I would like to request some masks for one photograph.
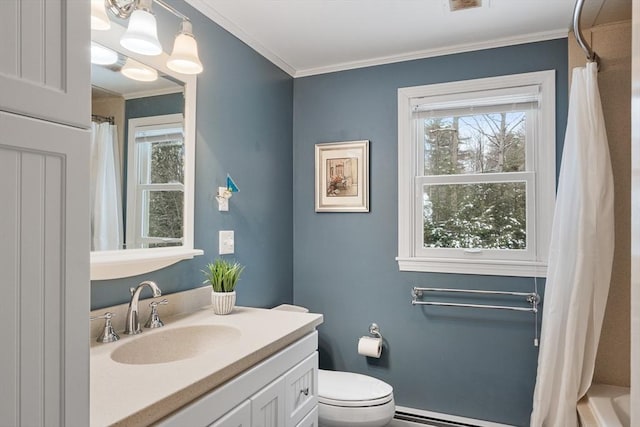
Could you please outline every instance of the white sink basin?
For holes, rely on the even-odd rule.
[[[148,332],[135,337],[131,341],[120,346],[111,353],[111,359],[118,363],[139,365],[144,364],[152,364],[167,363],[192,358],[205,353],[213,351],[222,346],[239,339],[241,335],[241,331],[233,327],[220,325],[195,325]]]

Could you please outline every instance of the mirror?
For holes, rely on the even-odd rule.
[[[92,153],[91,160],[92,182],[92,250],[96,251],[171,246],[181,246],[183,235],[184,165],[184,93],[183,84],[159,73],[157,80],[150,82],[140,82],[125,77],[121,71],[126,58],[122,57],[114,65],[92,65]]]
[[[113,23],[110,31],[92,31],[92,42],[116,52],[119,59],[112,65],[92,65],[92,139],[91,162],[92,228],[91,280],[103,280],[131,276],[155,270],[203,253],[193,248],[193,199],[195,132],[195,76],[177,74],[166,67],[167,54],[149,57],[127,52],[118,43],[125,28]]]

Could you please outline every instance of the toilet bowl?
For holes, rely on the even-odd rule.
[[[379,427],[386,426],[394,416],[395,410],[395,404],[393,396],[393,388],[388,384],[380,380],[364,375],[347,372],[319,370],[318,375],[318,414],[320,427]]]

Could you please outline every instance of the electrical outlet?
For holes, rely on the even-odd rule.
[[[219,230],[219,255],[226,254],[234,254],[234,248],[235,244],[234,239],[234,230]]]

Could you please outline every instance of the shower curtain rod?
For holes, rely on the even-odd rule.
[[[574,34],[578,43],[582,49],[584,51],[588,61],[593,62],[599,65],[599,57],[593,50],[586,41],[582,33],[580,26],[580,19],[584,2],[584,0],[576,0],[573,16],[573,28]]]
[[[115,120],[114,116],[104,116],[92,114],[91,116],[92,120],[100,123],[105,122],[107,122],[112,125],[114,124]]]

